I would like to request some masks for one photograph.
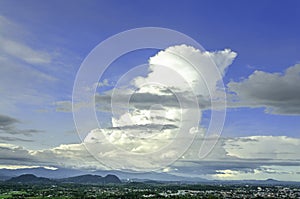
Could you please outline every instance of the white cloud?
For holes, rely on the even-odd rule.
[[[115,90],[106,91],[106,95],[98,95],[96,100],[100,105],[112,103],[112,128],[100,129],[96,129],[92,131],[83,139],[88,149],[95,157],[109,166],[117,168],[119,167],[123,168],[139,170],[150,170],[159,168],[165,166],[180,157],[193,141],[194,133],[189,133],[191,129],[198,129],[201,118],[201,111],[198,104],[199,100],[198,96],[204,96],[209,101],[211,93],[217,93],[218,87],[218,82],[222,81],[223,73],[236,56],[237,54],[227,49],[223,51],[211,52],[202,52],[192,47],[184,45],[173,46],[161,51],[156,55],[150,58],[148,72],[144,77],[140,76],[131,77],[131,81],[126,77],[133,74],[135,69],[124,75],[119,82],[117,82]],[[213,62],[216,61],[218,65]]]
[[[13,170],[20,169],[35,168],[40,168],[40,166],[22,165],[0,165],[0,169],[8,169]],[[57,170],[57,168],[53,167],[44,166],[43,168],[50,170]]]
[[[222,170],[217,170],[217,174],[212,175],[215,179],[226,180],[238,180],[251,179],[260,180],[273,179],[285,181],[299,181],[299,177],[300,169],[299,165],[297,166],[285,166],[270,165],[266,166],[262,166],[256,169],[250,170],[252,171],[232,170],[228,169]]]
[[[33,159],[31,155],[30,156],[30,151],[29,151],[22,147],[11,144],[0,143],[0,150],[1,164],[20,164],[22,161],[24,165],[25,164],[31,164],[31,163]]]
[[[202,52],[186,45],[172,47],[160,52],[149,60],[149,72],[145,77],[138,76],[134,76],[128,85],[118,82],[115,90],[110,90],[96,96],[96,107],[104,108],[107,111],[113,111],[112,124],[111,128],[96,129],[91,131],[84,139],[84,144],[94,156],[108,166],[116,168],[131,169],[140,171],[159,168],[179,158],[193,140],[195,133],[190,133],[190,128],[197,129],[201,118],[200,111],[198,106],[199,96],[209,100],[209,93],[206,87],[208,85],[211,92],[216,92],[217,88],[217,83],[222,80],[222,76],[214,73],[218,70],[213,61],[217,62],[220,68],[222,74],[237,54],[229,50],[213,52]],[[59,102],[57,105],[62,107],[64,111],[70,109],[70,102]],[[145,154],[154,154],[156,151],[157,155],[152,155],[149,159]],[[203,75],[207,82],[203,81],[201,74]],[[108,84],[108,80],[100,84]],[[110,109],[111,103],[113,104],[113,110]],[[175,148],[170,144],[177,144]],[[165,150],[166,145],[171,147]],[[199,70],[200,74],[196,71]]]
[[[140,72],[135,73],[139,68],[131,70],[122,77],[117,83],[115,88],[100,93],[96,93],[95,99],[96,103],[96,107],[98,111],[106,111],[111,112],[111,105],[118,111],[124,111],[128,106],[139,109],[148,109],[153,105],[160,104],[164,107],[179,107],[178,97],[181,99],[181,105],[188,105],[190,108],[193,104],[193,98],[197,97],[197,102],[201,109],[210,109],[210,95],[214,94],[215,97],[221,97],[218,84],[222,79],[225,71],[235,58],[237,54],[229,49],[219,51],[211,52],[206,51],[202,52],[190,46],[182,45],[177,46],[173,46],[161,51],[157,54],[149,59],[148,75],[142,76],[137,76]],[[71,111],[71,101],[60,101],[56,103],[57,111],[61,111],[66,112]],[[107,78],[102,82],[96,83],[90,88],[84,88],[84,92],[89,92],[97,87],[111,86]],[[76,106],[83,107],[79,104],[74,105]],[[92,106],[92,104],[88,105],[85,106]]]
[[[207,51],[203,52],[190,46],[182,45],[170,47],[154,56],[149,59],[149,65],[150,72],[146,78],[141,77],[134,80],[135,86],[139,88],[148,83],[160,83],[168,88],[179,89],[182,91],[190,91],[189,87],[191,87],[195,95],[209,96],[209,92],[214,93],[217,88],[217,83],[222,80],[222,78],[226,69],[233,61],[237,54],[228,49],[222,51],[210,52]]]
[[[300,160],[300,156],[298,152],[300,148],[300,140],[296,138],[292,138],[284,136],[251,136],[251,137],[232,139],[227,140],[224,147],[228,154],[228,155],[239,158],[248,159],[256,159],[289,160]]]
[[[61,145],[50,149],[38,150],[35,151],[31,150],[31,154],[33,158],[38,159],[42,164],[47,163],[52,166],[55,165],[59,167],[74,168],[78,168],[78,169],[82,168],[87,169],[105,169],[105,168],[100,162],[96,161],[86,149],[84,145],[85,144],[63,144]]]
[[[96,85],[96,87],[101,88],[102,87],[111,86],[111,84],[110,84],[108,79],[104,79],[102,82],[98,82]]]
[[[297,180],[300,176],[300,157],[298,153],[300,146],[300,139],[280,136],[253,136],[249,137],[227,138],[221,138],[209,156],[204,159],[199,160],[198,155],[199,144],[201,144],[201,136],[197,139],[189,150],[178,160],[174,163],[158,171],[166,172],[180,176],[199,177],[206,177],[212,179],[262,179],[273,178],[281,180]],[[49,165],[54,168],[61,167],[83,169],[105,169],[112,169],[103,164],[107,161],[97,161],[85,148],[89,143],[87,142],[80,144],[65,144],[50,149],[38,150],[28,150],[24,148],[10,144],[0,144],[0,149],[1,165],[10,165],[41,166],[45,167]],[[140,159],[127,156],[126,153],[115,153],[116,151],[108,145],[107,148],[103,148],[99,156],[108,160],[115,165],[115,169],[121,170],[144,171],[144,167],[160,166],[159,162],[150,160],[146,161],[141,157]],[[162,153],[159,158],[169,158],[174,155],[170,150],[168,153]],[[95,136],[99,131],[94,131]],[[97,141],[101,143],[102,139]],[[97,145],[92,146],[97,148]]]
[[[198,151],[201,144],[201,137],[196,140],[192,146],[183,157],[170,167],[177,169],[172,174],[199,177],[205,177],[211,179],[233,180],[252,179],[259,179],[264,180],[270,178],[281,180],[298,180],[300,176],[299,168],[300,164],[300,156],[298,152],[300,148],[300,139],[282,136],[252,136],[248,137],[221,138],[218,142],[210,154],[206,158],[199,160],[197,156]]]

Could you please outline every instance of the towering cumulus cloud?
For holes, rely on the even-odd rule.
[[[183,154],[193,141],[195,135],[199,132],[198,128],[201,117],[201,102],[205,101],[209,104],[211,94],[218,92],[218,84],[221,81],[226,69],[232,62],[237,54],[228,49],[222,51],[212,52],[203,52],[190,46],[182,45],[177,46],[173,46],[161,51],[149,59],[149,63],[146,65],[148,73],[144,76],[134,76],[136,68],[134,68],[121,78],[113,90],[108,91],[104,94],[100,95],[96,98],[98,105],[112,101],[112,126],[108,128],[94,129],[84,138],[84,143],[89,151],[100,161],[108,166],[116,168],[124,168],[138,170],[156,169],[166,165],[179,158]],[[133,77],[129,82],[127,76]]]

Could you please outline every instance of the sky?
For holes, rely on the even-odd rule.
[[[300,24],[299,1],[206,1],[73,1],[1,0],[0,6],[0,168],[29,168],[37,166],[48,168],[70,168],[90,170],[118,170],[132,172],[156,171],[180,176],[199,177],[210,179],[257,179],[300,180],[300,107]],[[154,27],[171,29],[183,33],[201,46],[193,46],[189,43],[178,43],[159,49],[141,49],[117,56],[101,76],[96,73],[105,57],[98,53],[94,69],[85,80],[91,83],[88,88],[80,87],[76,96],[86,100],[91,91],[96,91],[95,96],[86,102],[72,102],[73,91],[80,79],[80,69],[86,66],[97,46],[112,36],[127,30],[145,27]],[[213,111],[221,115],[217,122],[223,128],[206,138]],[[94,109],[100,126],[78,123],[89,120],[84,111]],[[212,140],[205,158],[198,156],[205,139]],[[114,53],[123,45],[121,40],[105,51],[109,55]],[[211,106],[212,96],[216,97],[216,108]],[[128,45],[135,44],[138,38],[126,41]],[[98,77],[97,82],[92,82],[92,76]],[[220,91],[219,82],[224,84]]]

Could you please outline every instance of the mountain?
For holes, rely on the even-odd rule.
[[[125,180],[138,181],[140,182],[152,180],[155,181],[183,181],[200,182],[204,182],[208,181],[207,179],[196,177],[186,177],[174,175],[168,173],[148,172],[131,172],[119,171],[115,170],[110,172],[116,175],[120,178]],[[96,170],[98,171],[94,171],[93,174],[98,175],[106,175],[104,174],[108,172],[107,171]]]
[[[114,184],[118,183],[121,183],[121,181],[117,176],[109,174],[110,175],[105,176],[104,178],[104,182],[107,183],[116,183]]]
[[[219,184],[236,185],[244,184],[253,185],[268,185],[272,186],[277,185],[295,185],[299,186],[300,185],[300,181],[280,181],[272,179],[268,179],[264,180],[215,180],[209,181],[208,180],[209,184]]]
[[[36,168],[14,169],[0,169],[0,176],[5,176],[5,179],[25,174],[32,174],[39,177],[43,177],[53,179],[58,179],[67,178],[75,176],[85,175],[90,174],[95,175],[106,176],[109,172],[104,170],[89,171],[76,169],[58,168],[54,170],[52,169],[48,169],[41,167]],[[152,180],[159,181],[163,180],[164,181],[187,181],[200,182],[207,181],[206,179],[200,178],[186,177],[182,177],[166,173],[148,172],[138,172],[126,171],[110,170],[109,173],[117,176],[121,179],[139,181]]]
[[[24,174],[17,177],[13,177],[10,179],[5,181],[5,183],[9,183],[28,184],[39,184],[60,183],[65,183],[86,184],[116,184],[121,183],[121,181],[117,176],[113,175],[110,174],[104,177],[96,175],[89,175],[91,174],[78,176],[53,180],[43,177],[38,177],[32,174]]]
[[[14,177],[10,179],[5,181],[7,183],[13,183],[30,184],[47,184],[55,182],[47,178],[42,177],[38,177],[34,175],[30,174],[25,174],[17,177]]]
[[[0,182],[3,181],[7,180],[11,178],[10,176],[2,175],[0,175]]]
[[[111,183],[116,184],[121,183],[121,181],[117,176],[113,175],[108,175],[104,177],[98,175],[94,175],[88,174],[86,175],[84,175],[72,177],[62,179],[58,180],[61,182],[68,183],[85,184],[109,184]]]
[[[261,184],[265,185],[269,185],[284,184],[282,183],[286,184],[295,183],[297,182],[292,182],[284,181],[286,182],[279,181],[272,179],[269,179],[265,180],[249,180],[235,181],[239,183],[239,184],[243,183],[246,184],[244,183],[251,184],[257,184],[257,185]]]
[[[121,178],[124,181],[133,182],[142,182],[153,181],[167,183],[175,182],[186,183],[191,184],[189,183],[218,184],[268,184],[272,185],[277,184],[300,184],[300,182],[277,181],[272,179],[262,180],[209,180],[197,177],[189,177],[179,176],[167,173],[152,172],[136,173],[138,172],[126,171],[110,170],[109,173],[114,175],[107,175],[109,171],[101,170],[90,171],[75,169],[60,168],[54,169],[49,169],[41,167],[37,168],[15,169],[0,169],[0,181],[4,181],[10,178],[26,174],[30,174],[34,175],[38,177],[42,177],[54,180],[57,179],[57,183],[63,180],[68,181],[71,183],[77,183],[81,177],[87,180],[82,180],[82,183],[102,183],[107,181],[109,183],[119,183]],[[107,177],[100,177],[105,176]]]
[[[73,169],[59,168],[54,170],[52,169],[47,169],[43,167],[38,167],[36,168],[15,169],[0,169],[0,176],[4,176],[9,178],[14,177],[25,174],[32,174],[39,177],[43,177],[47,178],[56,179],[65,178],[73,176],[88,174],[89,172]]]

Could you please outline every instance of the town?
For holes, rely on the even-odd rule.
[[[238,185],[212,184],[165,184],[149,182],[129,182],[131,183],[111,184],[100,185],[94,184],[81,184],[67,183],[45,184],[10,184],[4,183],[0,184],[0,199],[19,198],[28,198],[32,199],[45,198],[55,198],[59,199],[68,198],[84,198],[88,199],[97,198],[172,198],[300,198],[300,186],[296,185],[252,185],[242,184]]]

